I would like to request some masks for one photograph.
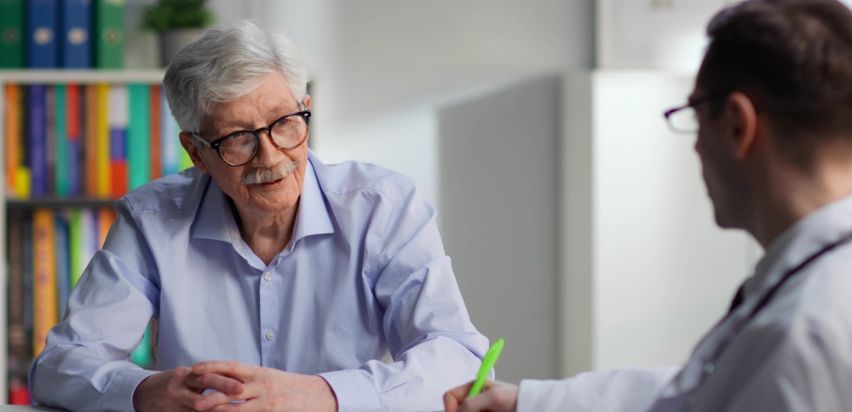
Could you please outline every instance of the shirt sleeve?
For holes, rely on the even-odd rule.
[[[559,411],[628,412],[644,411],[651,407],[659,393],[677,372],[679,368],[651,368],[647,369],[630,369],[600,372],[588,372],[563,380],[522,380],[519,390],[517,412],[554,412]]]
[[[373,238],[374,255],[367,258],[376,277],[373,293],[383,312],[383,330],[393,360],[389,363],[376,360],[367,362],[358,369],[338,371],[320,374],[335,391],[341,411],[404,410],[443,410],[442,396],[445,391],[474,378],[488,345],[487,339],[476,330],[470,320],[453,273],[449,258],[445,254],[437,228],[434,209],[411,185],[388,216]]]
[[[130,215],[129,209],[123,200],[116,204],[117,218],[111,228],[104,247],[95,254],[69,299],[66,317],[49,332],[45,349],[34,361],[31,368],[29,385],[35,404],[77,411],[94,411],[98,410],[133,411],[132,396],[137,385],[146,377],[156,372],[144,370],[129,361],[130,352],[138,345],[156,307],[157,287],[146,275],[147,260],[145,244]]]
[[[731,395],[732,401],[728,410],[733,412],[763,410],[782,411],[852,411],[852,394],[849,390],[852,385],[852,341],[848,334],[848,327],[828,324],[831,320],[810,320],[793,322],[786,334],[780,338],[767,359],[759,364],[759,368],[744,385],[739,385]]]

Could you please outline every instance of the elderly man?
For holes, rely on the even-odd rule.
[[[737,294],[730,310],[697,345],[687,363],[677,371],[641,370],[585,374],[563,381],[523,381],[520,386],[492,382],[482,395],[465,400],[465,385],[448,392],[445,397],[447,411],[695,411],[852,411],[852,178],[852,12],[836,0],[750,0],[720,12],[708,25],[711,40],[687,104],[665,113],[674,128],[698,135],[695,147],[703,165],[703,177],[720,227],[745,229],[766,249],[765,255]]]
[[[69,301],[66,318],[52,330],[31,371],[31,388],[36,403],[74,410],[160,411],[165,410],[313,410],[440,410],[443,391],[474,376],[488,341],[471,325],[436,227],[435,211],[407,178],[371,165],[355,163],[324,165],[307,147],[311,100],[306,93],[306,72],[290,39],[266,33],[243,21],[227,29],[210,31],[178,53],[163,79],[170,106],[182,130],[180,140],[196,167],[144,186],[116,202],[117,217],[103,249],[96,253]],[[158,371],[143,370],[127,360],[152,317],[158,321],[157,348]]]

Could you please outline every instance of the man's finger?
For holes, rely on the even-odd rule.
[[[194,409],[200,411],[212,410],[216,410],[215,408],[222,405],[226,405],[234,399],[223,393],[218,391],[210,391],[204,394],[202,400],[195,403]]]
[[[459,412],[476,412],[489,410],[492,403],[492,392],[484,392],[469,399],[464,400],[460,407]]]
[[[197,375],[202,375],[208,373],[212,373],[230,376],[244,382],[253,376],[255,367],[234,361],[205,361],[193,365],[192,372]]]
[[[195,402],[202,399],[202,395],[186,386],[185,381],[190,372],[188,368],[182,368],[175,371],[168,381],[166,389],[166,395],[178,402],[182,407],[192,408]]]
[[[458,410],[459,405],[463,402],[473,383],[472,381],[462,385],[456,387],[445,392],[444,396],[444,400],[445,408],[447,412],[454,412]]]
[[[444,393],[443,399],[445,410],[445,412],[457,412],[459,405],[460,401],[449,391]]]
[[[243,383],[236,379],[228,376],[212,373],[206,373],[202,375],[190,374],[185,380],[186,385],[190,388],[199,391],[210,389],[225,393],[227,395],[239,395],[243,390]]]
[[[242,404],[233,404],[228,403],[224,404],[221,404],[209,410],[211,412],[242,412],[241,408]]]

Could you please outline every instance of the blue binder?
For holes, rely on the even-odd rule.
[[[61,58],[62,66],[66,68],[88,68],[92,67],[91,17],[92,13],[91,0],[63,0],[62,17],[62,37]]]
[[[28,0],[27,5],[27,37],[26,41],[27,57],[27,66],[31,68],[58,68],[58,0]]]
[[[31,195],[34,197],[39,197],[47,194],[47,182],[46,127],[46,86],[42,85],[33,85],[28,88],[28,116],[27,151],[29,159],[28,165],[31,172]]]

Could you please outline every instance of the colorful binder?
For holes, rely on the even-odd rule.
[[[33,353],[37,355],[43,350],[48,332],[58,321],[57,312],[57,285],[55,259],[55,246],[54,213],[48,209],[36,209],[33,214],[33,334]]]
[[[161,144],[161,132],[160,85],[151,85],[149,98],[150,106],[149,114],[150,120],[150,170],[149,179],[154,180],[162,177]]]
[[[95,0],[95,20],[94,24],[96,36],[95,67],[103,69],[117,69],[123,67],[123,55],[125,39],[124,36],[124,0]]]
[[[183,149],[180,145],[178,135],[178,126],[171,113],[168,104],[165,93],[161,93],[161,136],[161,147],[163,175],[169,175],[179,171],[180,153]]]
[[[118,199],[128,191],[128,131],[129,115],[128,106],[129,102],[128,87],[123,85],[111,85],[109,89],[108,113],[109,135],[109,164],[111,176],[111,196]]]
[[[45,180],[45,196],[52,196],[55,192],[56,146],[56,115],[55,98],[56,88],[52,86],[45,86],[45,128],[45,144],[44,148],[46,168],[44,172]]]
[[[150,138],[151,123],[150,118],[149,86],[144,84],[132,84],[128,86],[130,113],[127,140],[127,159],[129,170],[129,190],[134,189],[148,182],[151,173]]]
[[[20,68],[24,66],[24,0],[0,0],[0,68]]]
[[[12,197],[20,197],[20,192],[17,187],[16,177],[18,169],[23,167],[22,156],[23,141],[22,134],[23,129],[22,120],[21,87],[15,84],[7,84],[5,87],[5,142],[4,146],[5,150],[5,168],[7,193]]]
[[[59,5],[56,0],[27,0],[27,40],[26,38],[28,67],[33,68],[54,68],[58,66],[58,48],[57,44],[58,24],[58,9]]]
[[[70,212],[69,223],[69,267],[70,289],[72,290],[77,284],[91,256],[86,257],[85,248],[86,237],[84,233],[84,227],[83,220],[84,212],[79,209],[75,209]]]
[[[87,85],[85,88],[85,108],[84,152],[85,190],[86,195],[90,197],[99,197],[99,182],[98,178],[99,168],[98,143],[100,134],[99,131],[99,114],[101,109],[98,101],[99,89],[99,85]]]
[[[55,263],[56,290],[57,296],[57,319],[62,319],[65,311],[70,290],[70,274],[69,251],[69,238],[68,211],[60,211],[56,213],[54,225]]]
[[[85,175],[85,169],[83,123],[83,90],[80,85],[68,84],[66,90],[66,117],[67,153],[65,159],[68,188],[67,195],[70,197],[78,197],[84,195]]]
[[[31,172],[32,195],[37,197],[47,195],[47,180],[46,171],[47,167],[46,148],[46,88],[42,85],[33,85],[28,88],[28,137],[27,141],[28,165]]]
[[[95,157],[97,190],[96,196],[103,198],[109,198],[111,195],[111,183],[110,150],[109,115],[108,105],[109,99],[109,90],[110,86],[106,84],[100,84],[95,87],[97,87],[94,126],[96,138]]]
[[[61,50],[61,66],[67,68],[90,68],[92,60],[90,32],[91,32],[91,0],[62,0],[62,20],[61,29],[62,33]]]
[[[54,150],[49,150],[48,153],[52,153],[54,160],[53,178],[54,182],[54,192],[57,197],[62,198],[68,197],[69,193],[69,153],[67,127],[68,118],[67,113],[67,88],[64,84],[59,84],[54,87],[54,105],[53,144]]]

